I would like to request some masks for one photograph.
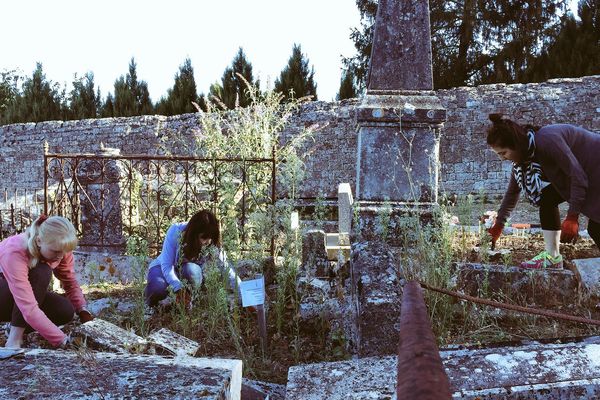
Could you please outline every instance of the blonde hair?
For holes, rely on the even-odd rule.
[[[30,269],[35,267],[39,262],[41,258],[40,248],[37,242],[37,237],[43,242],[55,246],[65,252],[70,252],[76,248],[78,240],[74,226],[68,219],[60,216],[55,216],[47,217],[43,215],[36,219],[28,229],[28,240],[27,244],[28,250],[31,256],[28,265]]]

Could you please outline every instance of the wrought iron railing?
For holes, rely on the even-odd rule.
[[[154,253],[159,249],[165,232],[170,224],[177,221],[187,221],[192,214],[202,208],[212,209],[227,226],[225,234],[235,235],[242,246],[248,242],[252,234],[249,230],[248,221],[253,213],[264,212],[275,202],[276,176],[275,157],[251,159],[232,158],[218,159],[184,156],[161,156],[102,154],[44,154],[44,213],[63,215],[73,222],[79,234],[81,248],[122,251],[128,239],[134,236],[146,240]],[[269,246],[265,251],[272,250],[272,240],[268,240]]]
[[[40,189],[23,189],[19,188],[13,189],[4,188],[0,192],[0,240],[17,233],[23,232],[41,213],[43,205],[41,195],[43,191]]]

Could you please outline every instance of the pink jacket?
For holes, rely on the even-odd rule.
[[[54,346],[60,345],[66,336],[55,324],[51,322],[39,306],[34,296],[32,288],[28,278],[28,262],[30,256],[26,246],[27,233],[22,233],[8,238],[0,242],[0,270],[3,274],[7,282],[16,304],[28,324],[42,335],[48,342]],[[76,279],[74,271],[74,260],[72,252],[68,252],[60,261],[48,264],[65,291],[67,297],[73,305],[76,311],[83,309],[86,304],[82,291]]]

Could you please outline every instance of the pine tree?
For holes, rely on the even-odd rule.
[[[341,100],[355,98],[358,96],[358,91],[355,84],[355,78],[353,73],[349,70],[345,70],[342,74],[339,91],[336,97],[337,101]]]
[[[113,102],[114,116],[132,116],[153,114],[154,108],[150,99],[147,83],[144,81],[138,81],[137,74],[137,65],[132,57],[129,66],[129,71],[127,75],[119,77],[115,82],[114,87],[114,98]]]
[[[219,98],[222,103],[229,109],[234,109],[236,106],[245,107],[250,104],[251,100],[248,95],[247,90],[247,85],[244,80],[253,86],[258,87],[260,81],[254,81],[252,70],[252,66],[247,60],[242,48],[240,47],[230,66],[226,68],[221,79],[221,84],[215,84],[211,86],[210,95]],[[239,75],[243,76],[243,80]]]
[[[452,2],[441,0],[430,0],[430,16],[432,40],[432,54],[434,85],[437,89],[469,84],[477,84],[499,82],[520,82],[524,80],[526,70],[547,45],[553,41],[560,23],[559,12],[566,10],[567,0],[521,0],[459,0]],[[351,35],[358,53],[353,57],[343,59],[344,65],[356,75],[356,80],[361,91],[365,88],[372,41],[372,35],[377,7],[377,0],[355,0],[361,15],[361,29],[354,29]]]
[[[66,119],[65,92],[58,83],[54,83],[47,80],[41,63],[37,63],[34,71],[31,77],[26,78],[22,86],[22,91],[15,96],[6,109],[6,118],[8,123],[25,122],[37,122],[51,120],[62,120]]]
[[[172,88],[168,90],[166,98],[161,98],[156,108],[158,113],[164,115],[172,115],[197,112],[192,102],[199,103],[199,98],[196,89],[196,85],[194,77],[194,71],[189,58],[187,58],[179,68],[179,72],[174,77],[175,82]]]
[[[276,78],[274,90],[283,94],[285,99],[294,98],[298,98],[306,96],[312,96],[312,100],[317,100],[316,85],[314,81],[314,67],[308,68],[309,62],[307,58],[302,54],[300,45],[294,44],[287,66],[283,69],[278,79]]]
[[[536,60],[527,71],[527,79],[532,82],[540,82],[551,78],[568,77],[578,77],[582,76],[600,74],[600,0],[583,0],[579,2],[578,13],[581,21],[577,21],[573,15],[569,14],[564,17],[558,37]]]
[[[89,72],[79,79],[76,75],[73,84],[73,89],[71,90],[69,98],[70,102],[70,119],[76,119],[95,118],[98,116],[100,105],[100,94],[95,92],[94,85],[94,73]]]
[[[100,116],[103,118],[111,118],[115,116],[114,105],[114,101],[113,97],[111,93],[108,93],[107,97],[103,105],[101,106],[100,111]]]

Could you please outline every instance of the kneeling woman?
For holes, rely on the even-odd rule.
[[[546,250],[532,260],[522,264],[522,266],[538,268],[547,266],[562,265],[562,258],[559,253],[559,242],[573,242],[578,236],[580,213],[588,217],[588,233],[600,249],[600,164],[597,158],[600,153],[600,135],[577,126],[566,124],[547,125],[541,128],[523,126],[503,117],[499,114],[489,114],[493,125],[488,129],[487,144],[504,160],[513,161],[513,170],[508,188],[502,202],[496,223],[490,230],[493,243],[497,240],[510,213],[514,208],[521,192],[525,194],[532,204],[539,207],[540,218]],[[569,206],[567,215],[561,225],[558,205],[566,200]]]
[[[188,223],[174,223],[167,231],[160,255],[150,263],[147,279],[147,285],[145,289],[145,301],[148,306],[156,306],[159,301],[167,298],[169,288],[176,293],[177,301],[186,303],[186,307],[190,305],[190,300],[184,282],[187,282],[187,288],[200,288],[203,280],[203,270],[208,262],[215,262],[222,273],[227,273],[231,290],[237,288],[240,280],[236,273],[228,264],[225,253],[220,246],[220,233],[219,224],[214,214],[209,211],[201,210],[192,216]],[[214,251],[208,251],[212,245]]]
[[[82,291],[76,279],[73,267],[74,261],[72,252],[77,244],[76,232],[71,222],[62,217],[56,216],[48,217],[40,216],[26,232],[8,238],[0,243],[0,321],[10,321],[11,327],[6,347],[18,348],[22,346],[25,333],[36,330],[52,345],[57,347],[68,343],[68,337],[57,327],[71,321],[76,310],[82,322],[91,321],[93,317],[85,308],[86,304]],[[66,298],[48,290],[52,273],[59,280],[66,294]]]

